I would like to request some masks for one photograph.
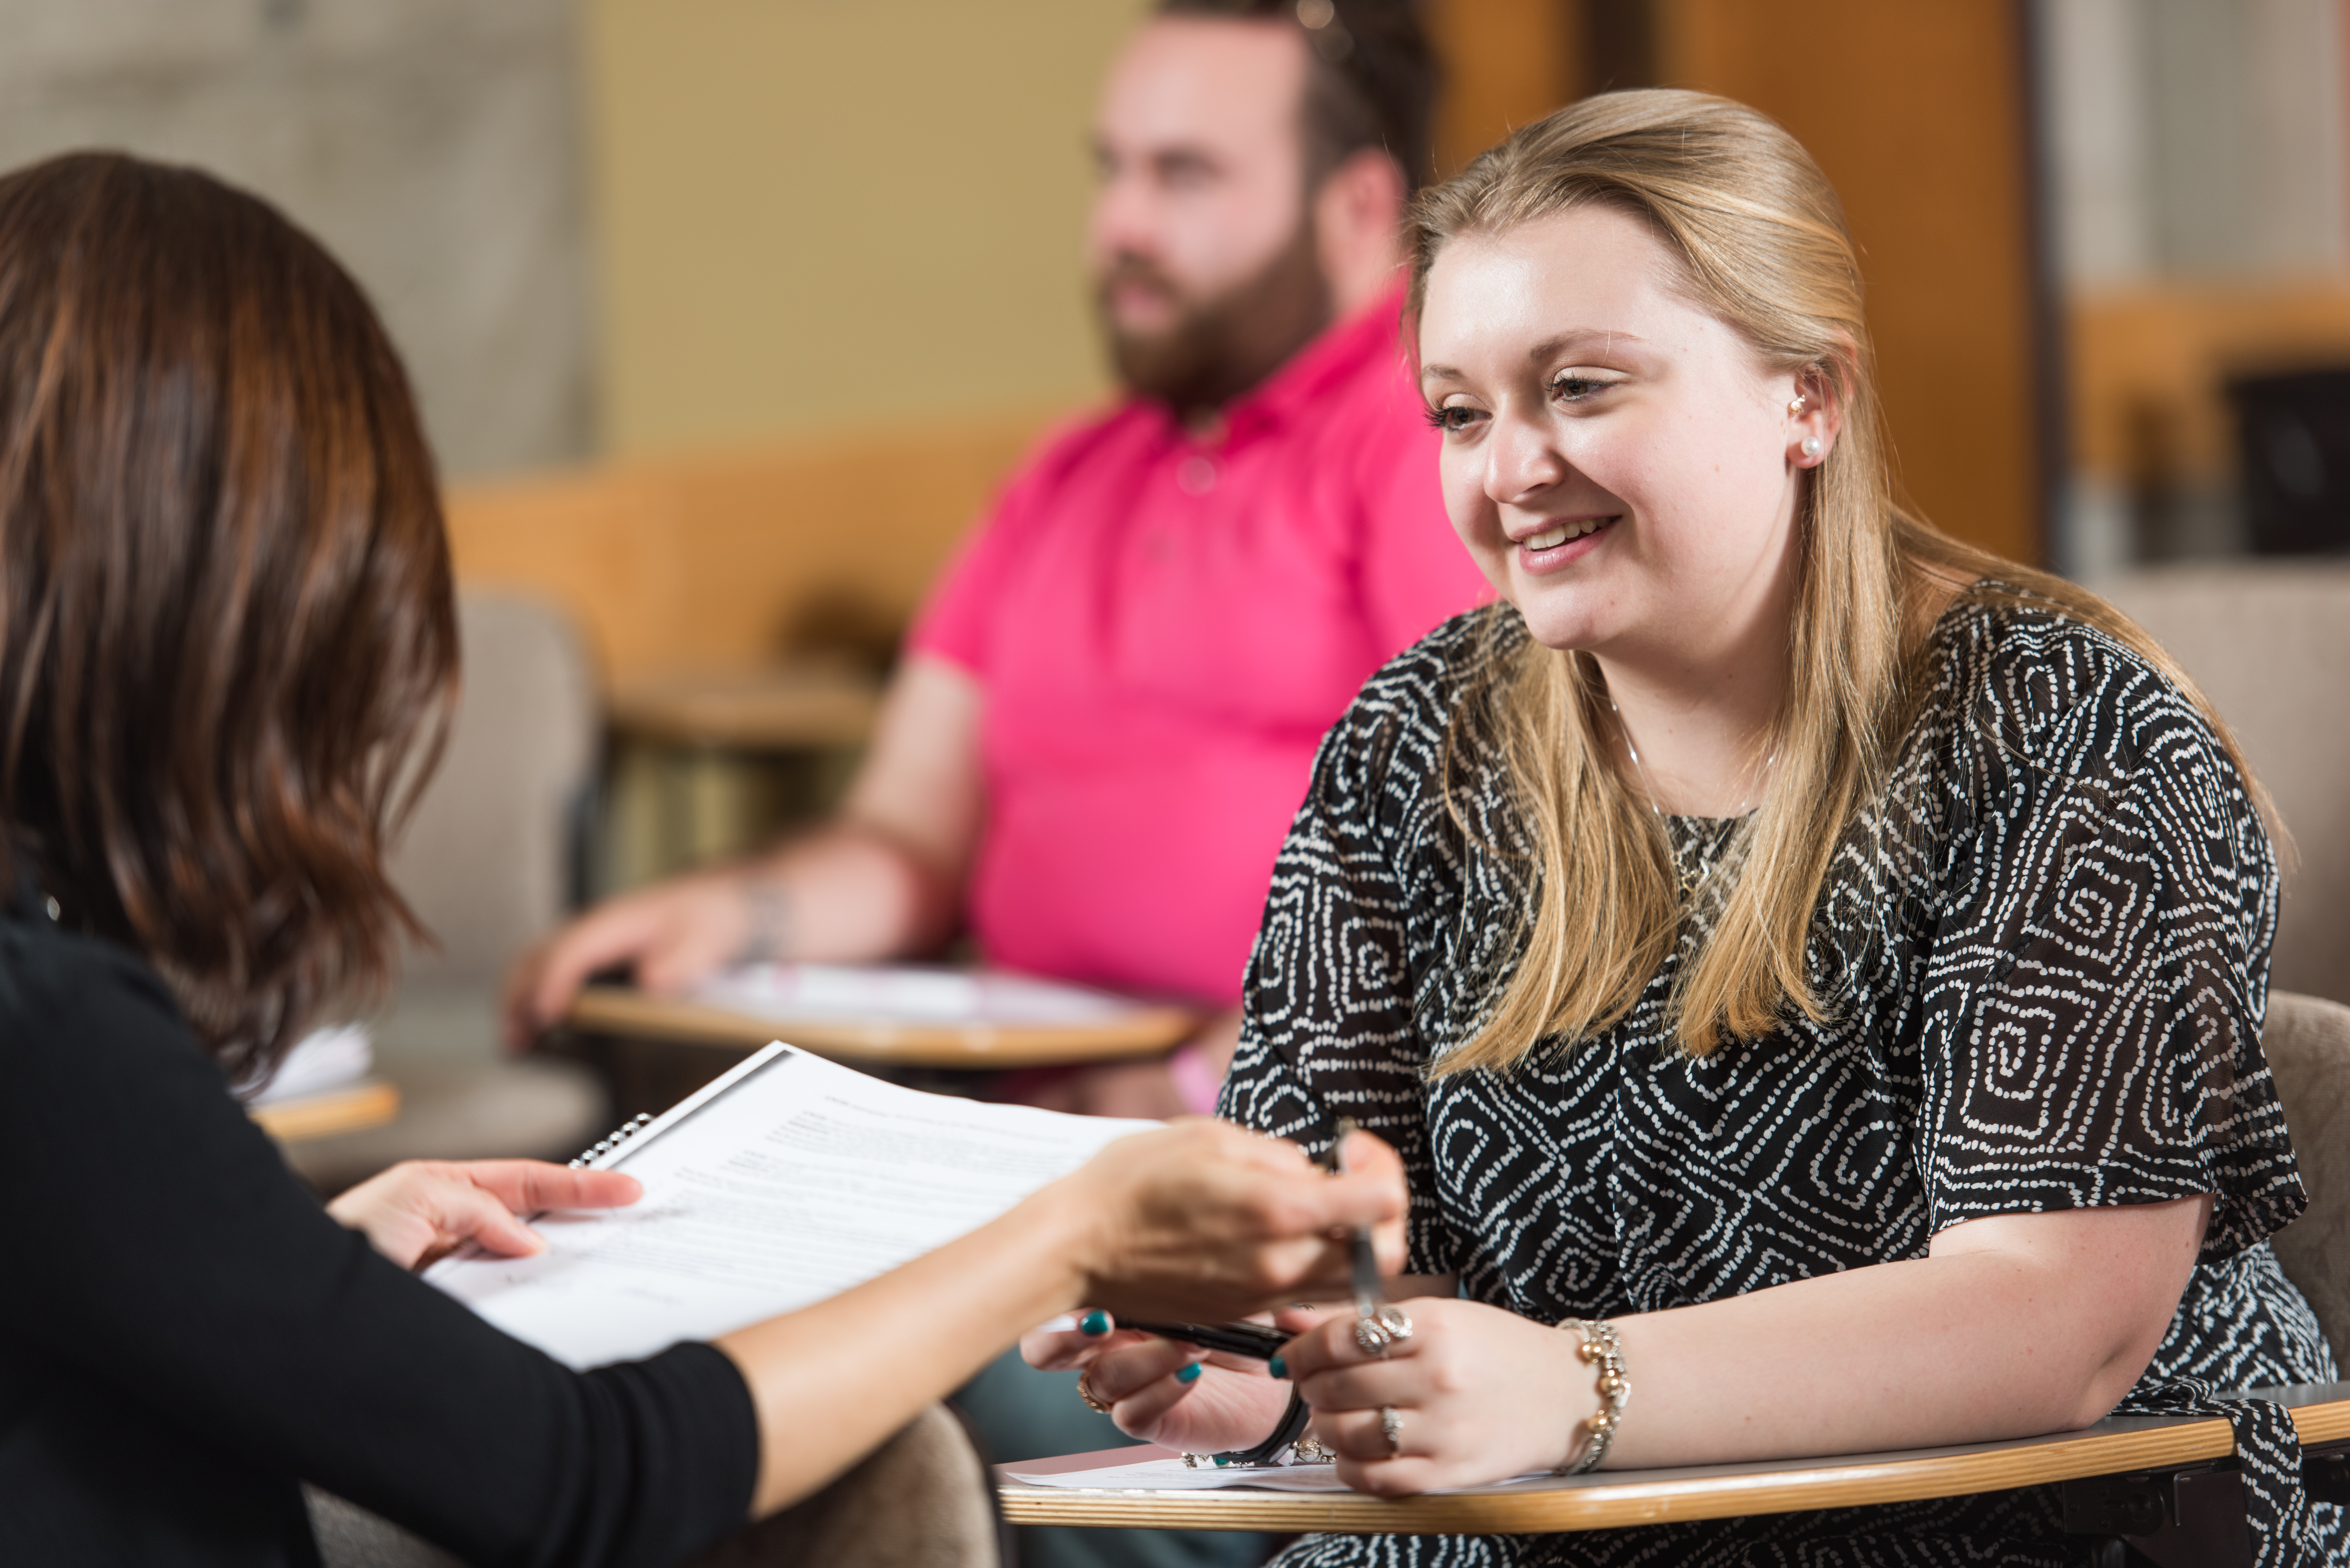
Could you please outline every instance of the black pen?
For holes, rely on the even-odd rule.
[[[1120,1320],[1116,1326],[1209,1349],[1269,1362],[1293,1336],[1271,1326],[1243,1322],[1209,1324],[1172,1322],[1130,1321]]]

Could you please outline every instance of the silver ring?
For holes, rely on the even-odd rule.
[[[1076,1389],[1083,1402],[1091,1409],[1097,1413],[1111,1414],[1113,1407],[1112,1404],[1099,1399],[1089,1387],[1086,1373],[1081,1372],[1076,1379]]]
[[[1385,1359],[1391,1346],[1413,1337],[1414,1326],[1409,1317],[1400,1307],[1390,1303],[1379,1307],[1375,1314],[1357,1317],[1354,1328],[1354,1337],[1358,1347],[1366,1355]]]
[[[1316,1464],[1332,1462],[1336,1458],[1336,1453],[1315,1437],[1306,1436],[1296,1440],[1291,1450],[1292,1462],[1299,1464]]]
[[[1381,1429],[1388,1447],[1390,1459],[1401,1457],[1401,1419],[1399,1412],[1392,1406],[1381,1406],[1378,1410]]]

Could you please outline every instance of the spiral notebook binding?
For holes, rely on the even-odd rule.
[[[593,1159],[612,1153],[645,1129],[656,1118],[649,1113],[638,1116],[616,1129],[605,1138],[584,1150],[580,1156],[568,1162],[571,1168],[584,1168]]]

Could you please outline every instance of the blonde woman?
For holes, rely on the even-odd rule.
[[[1548,1470],[1711,1463],[1960,1443],[2081,1427],[2116,1407],[2182,1407],[2223,1388],[2333,1378],[2324,1339],[2266,1242],[2305,1202],[2259,1044],[2277,879],[2258,792],[2220,722],[2143,634],[2077,588],[1958,544],[1895,504],[1852,245],[1834,192],[1804,151],[1761,114],[1702,94],[1654,90],[1595,98],[1521,131],[1418,205],[1410,306],[1451,520],[1506,603],[1452,621],[1375,677],[1329,738],[1274,877],[1224,1112],[1247,1126],[1310,1141],[1351,1116],[1401,1149],[1412,1181],[1410,1335],[1364,1345],[1347,1315],[1300,1334],[1284,1362],[1350,1485],[1391,1495]],[[2076,1563],[2045,1488],[1909,1506],[1566,1537],[1308,1539],[1283,1564]],[[1128,1430],[1194,1449],[1238,1448],[1270,1428],[1289,1389],[1226,1367],[1177,1381],[1184,1349],[1123,1334],[1031,1336],[1032,1360],[1076,1366]],[[2307,1503],[2281,1410],[2234,1405],[2267,1562],[2344,1547],[2342,1511]]]

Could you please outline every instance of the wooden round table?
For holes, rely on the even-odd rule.
[[[1178,1006],[1137,1004],[1106,1016],[1068,1023],[1024,1023],[877,1016],[858,1018],[822,1013],[794,1017],[775,1012],[738,1011],[691,1000],[659,997],[621,986],[591,986],[583,991],[566,1018],[574,1028],[591,1033],[754,1049],[778,1038],[819,1055],[860,1067],[993,1070],[1123,1060],[1160,1054],[1183,1041],[1200,1023],[1197,1013]]]
[[[781,751],[862,744],[870,735],[882,699],[881,683],[870,674],[836,663],[806,662],[725,670],[670,672],[637,677],[616,685],[606,703],[610,722],[622,732],[671,744],[754,751]]]
[[[2233,1456],[2233,1430],[2219,1417],[2111,1417],[2082,1431],[2014,1441],[1888,1454],[1547,1478],[1391,1501],[1351,1492],[1286,1493],[1265,1490],[1080,1490],[1014,1480],[1008,1471],[1059,1473],[1172,1457],[1169,1449],[1145,1446],[996,1467],[1005,1519],[1015,1524],[1347,1533],[1548,1533],[1927,1500],[2090,1478],[2174,1469]],[[2304,1446],[2350,1442],[2350,1382],[2265,1392],[2289,1406]]]
[[[372,1078],[296,1097],[249,1105],[248,1114],[270,1137],[282,1144],[307,1141],[384,1125],[397,1117],[402,1102],[399,1089],[390,1082]]]

